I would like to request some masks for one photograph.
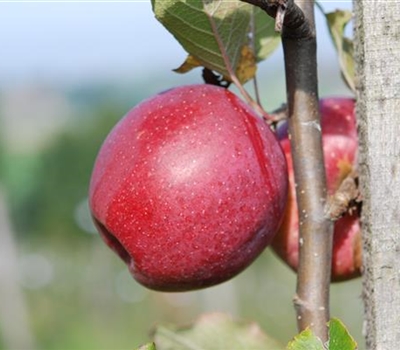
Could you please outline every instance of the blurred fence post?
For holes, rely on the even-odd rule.
[[[26,350],[34,348],[34,342],[29,325],[27,311],[23,294],[17,280],[18,272],[17,248],[13,236],[11,226],[8,215],[5,196],[3,191],[0,186],[0,331],[4,348],[11,350],[22,349]]]
[[[400,144],[399,140],[400,130],[400,1],[362,0],[354,0],[355,18],[357,77],[357,117],[359,126],[360,156],[359,162],[360,180],[363,199],[362,219],[363,231],[363,296],[365,308],[365,329],[367,350],[385,350],[398,349],[400,342]]]

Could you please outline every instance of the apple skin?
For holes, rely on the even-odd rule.
[[[103,239],[125,262],[134,278],[148,288],[163,291],[184,291],[202,288],[226,281],[246,268],[264,249],[271,241],[281,222],[287,200],[288,178],[285,156],[275,135],[263,121],[259,118],[236,96],[226,89],[209,85],[190,85],[169,90],[141,103],[131,110],[114,128],[103,143],[96,160],[89,188],[89,204],[94,221]]]
[[[333,97],[320,100],[321,123],[323,146],[327,180],[328,194],[332,195],[339,186],[341,182],[351,171],[355,165],[358,148],[358,141],[354,108],[356,103],[350,98]],[[360,275],[361,265],[361,230],[358,212],[347,213],[334,223],[332,267],[332,281],[342,281],[351,279]],[[285,154],[287,160],[289,176],[289,190],[287,207],[282,224],[272,243],[272,247],[279,257],[287,263],[293,270],[297,270],[299,255],[298,243],[299,233],[298,227],[299,221],[296,199],[290,141],[288,135],[287,123],[286,122],[277,129],[277,134]]]

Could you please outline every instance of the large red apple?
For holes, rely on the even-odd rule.
[[[145,101],[135,107],[116,125],[103,144],[96,161],[91,180],[89,199],[91,211],[96,225],[104,240],[126,263],[135,279],[149,288],[166,291],[180,291],[201,288],[222,282],[236,275],[251,263],[271,241],[281,222],[287,198],[287,170],[285,157],[278,141],[267,125],[260,119],[234,94],[222,88],[209,85],[192,85],[169,90]]]
[[[328,190],[328,194],[332,195],[337,189],[345,177],[353,170],[356,160],[358,144],[354,106],[354,100],[350,98],[327,98],[320,101],[322,135]],[[347,280],[360,275],[361,261],[361,238],[359,216],[357,212],[348,213],[335,222],[334,229],[332,267],[332,281],[338,281]],[[272,244],[274,250],[292,269],[296,270],[298,265],[298,244],[299,232],[298,228],[299,222],[294,181],[290,142],[287,130],[287,123],[284,123],[277,132],[281,144],[284,150],[288,165],[289,177],[289,188],[288,203],[283,222]]]

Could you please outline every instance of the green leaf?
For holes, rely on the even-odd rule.
[[[355,93],[355,79],[354,56],[354,48],[353,41],[348,38],[344,35],[345,28],[352,18],[352,14],[350,11],[336,10],[337,11],[326,14],[326,18],[331,37],[337,50],[339,57],[339,63],[341,70],[343,78],[349,88]]]
[[[275,31],[275,21],[259,8],[254,6],[253,17],[254,28],[252,28],[251,32],[254,33],[254,42],[255,46],[256,58],[257,62],[261,61],[269,57],[275,50],[281,42],[281,37],[279,33]]]
[[[329,323],[329,350],[357,350],[357,344],[341,321],[337,319],[331,319]]]
[[[192,55],[188,55],[186,59],[178,68],[174,69],[175,72],[180,73],[185,73],[195,68],[202,66],[200,62],[193,56]]]
[[[273,20],[266,15],[262,16],[261,11],[253,6],[238,0],[223,1],[219,0],[152,0],[153,10],[157,19],[169,30],[188,53],[193,58],[203,66],[219,73],[230,81],[230,70],[237,75],[241,82],[245,82],[254,76],[256,69],[256,62],[266,58],[276,47],[279,42],[273,30]],[[184,68],[189,67],[184,62]],[[255,40],[253,46],[251,40]]]
[[[146,344],[145,344],[137,348],[136,350],[157,350],[154,342]]]
[[[329,343],[325,346],[317,336],[308,328],[296,336],[287,346],[287,350],[356,350],[357,348],[357,344],[351,336],[341,321],[333,318],[329,321],[328,325],[329,329]]]
[[[325,350],[325,348],[323,344],[320,339],[316,336],[314,334],[311,330],[312,329],[307,328],[299,334],[291,341],[289,343],[287,347],[287,350]]]
[[[235,320],[229,316],[221,313],[212,313],[201,316],[191,327],[179,328],[172,326],[167,327],[161,326],[156,329],[154,339],[157,346],[157,350],[218,350],[222,349],[237,350],[282,350],[285,348],[275,340],[263,333],[257,324],[253,323]]]

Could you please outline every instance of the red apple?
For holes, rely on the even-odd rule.
[[[327,98],[320,101],[321,123],[328,191],[330,195],[334,193],[342,181],[352,170],[355,165],[358,147],[358,143],[354,107],[354,100],[350,98]],[[352,214],[348,213],[335,222],[334,229],[332,267],[332,281],[338,281],[347,280],[360,275],[361,261],[361,235],[359,217],[357,211]],[[288,202],[283,222],[272,244],[273,249],[292,269],[296,270],[298,265],[298,242],[299,232],[298,227],[299,223],[294,182],[293,166],[286,122],[278,128],[277,134],[287,159],[289,175],[289,189]]]
[[[210,85],[194,85],[172,89],[147,100],[136,106],[116,125],[103,144],[96,160],[90,184],[89,202],[94,221],[103,239],[126,263],[135,279],[151,289],[167,291],[181,291],[207,287],[227,280],[246,268],[264,249],[271,241],[281,222],[287,198],[287,170],[285,157],[278,141],[267,125],[250,110],[245,103],[228,90]]]

